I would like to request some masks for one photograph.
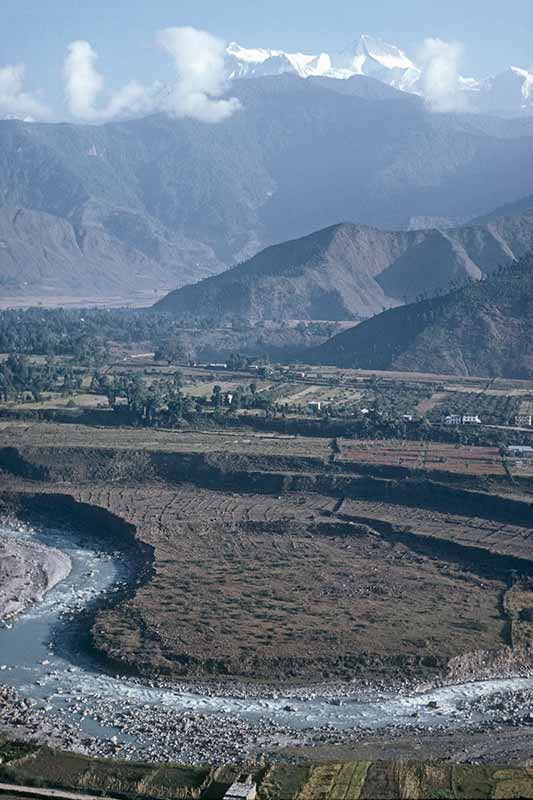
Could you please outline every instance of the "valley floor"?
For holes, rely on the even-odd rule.
[[[81,295],[43,295],[19,294],[12,296],[1,295],[0,300],[0,310],[37,307],[50,308],[143,308],[151,306],[165,295],[169,288],[150,291],[134,291],[122,293],[115,295]]]

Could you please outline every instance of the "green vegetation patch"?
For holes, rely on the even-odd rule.
[[[17,760],[0,770],[0,775],[4,780],[31,786],[54,787],[85,792],[113,793],[123,797],[177,798],[198,797],[202,786],[209,782],[210,769],[181,766],[158,766],[146,763],[124,762],[90,758],[79,754],[59,752],[43,747],[38,749],[28,746],[6,743],[1,747],[18,759],[26,756],[23,761]]]
[[[258,800],[375,800],[379,798],[425,800],[512,800],[533,798],[533,771],[522,767],[455,765],[446,762],[430,764],[399,761],[375,762],[358,761],[301,765],[281,764],[268,765],[253,775],[258,785]],[[124,798],[151,798],[155,800],[220,800],[240,772],[247,770],[236,765],[196,767],[146,764],[98,759],[10,742],[0,738],[0,754],[11,762],[0,768],[0,779],[24,785],[59,788],[97,794],[110,794]]]
[[[16,761],[29,755],[36,751],[38,748],[32,744],[20,742],[10,741],[3,737],[0,737],[0,764],[7,764]]]

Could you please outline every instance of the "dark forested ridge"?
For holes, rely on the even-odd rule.
[[[449,294],[387,311],[334,337],[309,353],[309,360],[315,363],[371,369],[386,369],[496,377],[532,378],[533,371],[533,256],[528,255],[512,266],[502,268],[482,281],[472,283]]]
[[[386,231],[353,224],[335,225],[302,238],[268,248],[246,262],[221,274],[172,292],[158,303],[156,308],[183,317],[205,318],[225,322],[237,319],[252,323],[264,320],[353,320],[364,319],[386,308],[412,301],[421,295],[449,289],[451,285],[469,278],[478,279],[533,250],[533,211],[531,216],[501,218],[484,226],[465,226],[457,228],[404,231]]]
[[[159,115],[106,125],[40,124],[6,120],[0,122],[0,287],[3,297],[104,296],[125,290],[162,291],[203,278],[247,258],[268,245],[304,235],[347,219],[383,228],[409,228],[423,220],[439,220],[439,225],[459,224],[533,192],[533,120],[500,120],[479,115],[430,113],[419,99],[395,91],[366,77],[342,82],[325,79],[307,81],[288,75],[233,83],[232,91],[241,101],[242,109],[217,126]]]

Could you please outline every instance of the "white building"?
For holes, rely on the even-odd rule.
[[[322,407],[322,405],[321,401],[310,401],[308,404],[308,409],[313,412],[320,412]]]
[[[466,415],[452,414],[444,417],[444,423],[451,426],[456,425],[464,425],[481,424],[481,418],[477,415]]]
[[[452,414],[445,417],[444,422],[447,425],[458,425],[462,424],[462,419],[461,415],[453,414]]]
[[[257,794],[257,785],[255,784],[251,775],[244,776],[241,776],[233,783],[224,796],[224,800],[256,800]]]
[[[533,415],[521,414],[515,417],[515,425],[519,427],[533,427]]]

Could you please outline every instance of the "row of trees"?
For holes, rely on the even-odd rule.
[[[54,363],[53,359],[48,359],[44,364],[34,363],[28,357],[17,354],[10,354],[6,360],[0,364],[0,400],[4,401],[19,400],[25,399],[28,394],[34,402],[40,402],[44,391],[58,391],[65,394],[71,394],[81,388],[83,378],[81,373],[69,365]]]
[[[93,377],[91,385],[92,391],[106,396],[110,406],[130,424],[151,426],[160,425],[172,427],[184,420],[191,419],[197,412],[197,406],[193,398],[185,395],[181,392],[182,376],[178,370],[173,376],[149,383],[141,376],[112,376],[96,373]]]

